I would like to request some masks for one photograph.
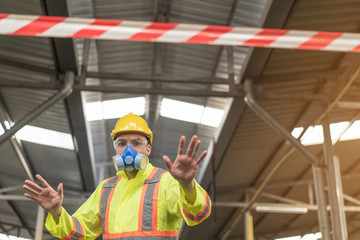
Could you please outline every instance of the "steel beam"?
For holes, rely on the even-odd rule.
[[[55,75],[56,74],[56,70],[52,68],[39,66],[26,62],[22,62],[8,59],[9,58],[3,59],[5,58],[0,58],[0,64],[14,67],[28,70],[33,71],[39,73],[47,74],[51,75]]]
[[[304,204],[293,204],[275,203],[257,202],[252,205],[250,209],[254,210],[258,207],[266,207],[266,211],[265,208],[260,212],[271,212],[286,213],[293,214],[297,212],[299,214],[304,214],[307,212],[297,211],[301,209],[298,208],[305,208],[309,211],[316,211],[320,210],[318,205]],[[217,208],[227,207],[232,208],[245,208],[248,204],[249,206],[249,202],[217,202],[213,204]],[[360,206],[356,206],[348,205],[349,206],[344,206],[344,211],[349,212],[360,212]],[[328,205],[324,205],[324,209],[329,212],[332,206]]]
[[[268,113],[256,102],[253,96],[252,84],[252,80],[248,79],[244,82],[244,87],[245,95],[244,99],[247,105],[256,113],[267,123],[281,135],[284,139],[288,141],[302,154],[313,164],[317,164],[317,158],[301,144],[299,140],[295,138],[285,129]]]
[[[124,73],[115,73],[97,72],[93,72],[90,71],[86,72],[86,77],[89,78],[97,78],[105,80],[111,79],[109,80],[130,81],[137,81],[142,82],[157,81],[165,83],[177,83],[184,84],[182,83],[201,84],[228,84],[228,80],[223,78],[209,77],[186,78],[178,78],[165,76],[147,75],[140,75]]]
[[[49,99],[26,115],[18,121],[0,137],[0,144],[4,143],[7,140],[11,137],[18,131],[27,124],[33,120],[37,117],[42,113],[51,107],[56,103],[61,100],[62,100],[67,97],[71,94],[74,81],[74,73],[69,71],[70,72],[66,72],[64,84],[62,89],[51,97]]]
[[[82,57],[81,72],[79,82],[80,85],[85,85],[86,80],[86,76],[88,65],[89,60],[90,46],[91,40],[89,39],[84,39],[83,53]]]

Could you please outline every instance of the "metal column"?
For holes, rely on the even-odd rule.
[[[41,240],[42,238],[43,230],[44,226],[45,210],[40,206],[38,206],[37,218],[35,232],[35,236],[34,240]]]
[[[253,227],[253,217],[250,212],[251,211],[247,211],[245,214],[245,240],[254,240]]]
[[[333,239],[336,240],[338,239],[347,240],[347,230],[345,213],[343,207],[344,205],[342,195],[342,187],[341,183],[339,165],[333,154],[333,148],[329,124],[329,119],[327,115],[323,120],[323,124],[324,146],[323,144],[325,161],[327,165],[326,174],[327,172],[328,192],[329,201],[330,205],[331,221],[333,233]]]
[[[312,166],[314,182],[316,201],[318,208],[317,215],[318,213],[319,226],[322,236],[324,240],[330,240],[330,230],[328,217],[326,200],[325,198],[325,194],[323,176],[323,171],[321,167],[314,164]]]

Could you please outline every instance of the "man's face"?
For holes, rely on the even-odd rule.
[[[151,145],[148,144],[148,142],[144,136],[137,134],[125,134],[117,137],[118,138],[114,140],[114,147],[116,151],[116,155],[122,155],[125,149],[128,145],[131,145],[137,153],[141,153],[145,154],[149,156],[151,152]]]

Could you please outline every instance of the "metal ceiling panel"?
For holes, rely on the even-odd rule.
[[[233,1],[231,0],[221,1],[221,2],[214,0],[207,1],[195,0],[172,0],[171,3],[171,9],[170,22],[189,23],[197,24],[216,25],[222,25],[226,23]]]
[[[30,14],[41,15],[41,11],[40,4],[38,0],[20,0],[15,3],[14,5],[14,1],[8,0],[2,0],[1,3],[0,8],[0,12],[5,13],[24,14]]]
[[[12,119],[16,122],[31,112],[56,93],[55,91],[44,91],[25,89],[8,89],[2,93],[3,97]],[[69,126],[67,122],[62,120],[64,115],[65,115],[65,111],[63,102],[58,102],[48,110],[43,113],[30,123],[28,124],[30,125],[48,129],[66,133],[70,133]]]
[[[153,17],[153,13],[154,5],[155,1],[141,0],[128,1],[124,0],[119,1],[117,0],[105,0],[107,1],[99,0],[94,0],[94,6],[95,16],[98,18],[113,19],[128,20],[151,21]]]

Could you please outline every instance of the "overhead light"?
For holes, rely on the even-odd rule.
[[[338,104],[337,105],[342,108],[360,109],[360,102],[346,101],[340,101],[336,103]]]
[[[308,211],[309,210],[305,207],[290,206],[283,205],[285,206],[281,206],[263,205],[259,205],[255,207],[255,210],[258,212],[263,212],[282,213],[287,213],[302,214],[306,214]]]

